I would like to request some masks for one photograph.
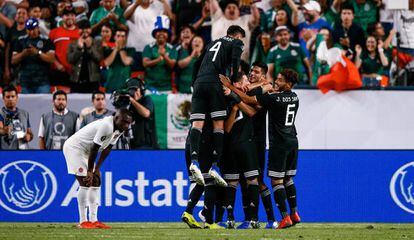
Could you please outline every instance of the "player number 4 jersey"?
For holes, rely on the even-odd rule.
[[[228,37],[223,37],[216,40],[211,43],[206,47],[205,52],[197,77],[197,82],[219,82],[218,74],[221,74],[229,76],[231,72],[231,67],[234,67],[234,65],[238,65],[240,61],[240,57],[243,51],[243,42],[240,40]]]

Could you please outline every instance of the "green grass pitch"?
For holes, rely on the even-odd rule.
[[[184,239],[225,239],[245,240],[260,239],[264,240],[279,239],[310,239],[315,240],[319,239],[332,240],[363,239],[361,240],[380,239],[414,239],[414,224],[373,224],[369,223],[353,224],[335,224],[331,223],[313,224],[304,223],[288,229],[282,230],[269,230],[265,229],[251,230],[218,230],[190,229],[183,223],[114,223],[110,224],[113,228],[108,230],[94,229],[77,229],[74,224],[48,223],[0,223],[0,239],[26,239],[30,240],[41,239],[78,239],[82,240],[99,239],[114,239],[118,240],[125,239],[169,239],[173,240]]]

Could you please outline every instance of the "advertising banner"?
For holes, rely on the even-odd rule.
[[[304,222],[414,222],[414,151],[344,151],[326,150],[322,151],[304,150],[299,153],[298,173],[295,182],[297,187],[298,209]],[[164,151],[113,151],[102,166],[101,206],[99,210],[99,217],[102,221],[115,222],[180,221],[181,215],[185,208],[190,186],[182,150],[168,150]],[[78,215],[76,195],[78,186],[73,175],[68,175],[62,151],[0,151],[0,221],[9,222],[78,222]],[[235,214],[238,221],[243,221],[240,193],[238,193]],[[265,221],[265,214],[262,206],[260,206],[260,220]],[[195,210],[195,216],[203,204],[202,200]],[[276,218],[280,219],[276,206],[274,206]]]

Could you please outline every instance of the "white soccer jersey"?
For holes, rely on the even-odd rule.
[[[122,134],[119,130],[114,131],[114,123],[113,116],[109,116],[102,119],[93,122],[89,124],[82,128],[70,137],[65,143],[66,147],[76,150],[81,150],[85,154],[89,156],[89,154],[94,144],[95,143],[101,146],[100,151],[106,148],[110,145],[115,145],[117,141]]]

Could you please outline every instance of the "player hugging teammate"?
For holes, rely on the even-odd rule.
[[[266,80],[267,64],[257,62],[252,65],[248,78],[239,72],[239,65],[243,44],[240,39],[244,37],[244,31],[240,26],[229,26],[226,36],[210,43],[201,57],[195,72],[193,85],[192,112],[191,118],[192,126],[187,139],[186,156],[190,178],[198,183],[191,192],[187,209],[181,219],[192,228],[201,228],[192,215],[193,209],[205,189],[205,205],[203,211],[199,213],[201,220],[206,221],[205,228],[215,229],[228,228],[235,228],[234,210],[236,191],[239,182],[242,190],[245,220],[237,229],[260,228],[258,217],[259,194],[265,208],[268,222],[265,228],[286,228],[301,222],[297,212],[296,191],[293,178],[296,174],[298,151],[298,141],[294,122],[299,105],[299,99],[292,89],[298,81],[298,74],[294,71],[287,69],[280,71],[273,85]],[[271,192],[263,181],[266,141],[266,114],[269,114],[269,148],[267,174],[270,178],[275,202],[280,212],[282,219],[279,224],[275,220],[272,207]],[[227,221],[222,222],[224,208],[227,212]],[[288,214],[286,199],[291,209]],[[222,179],[219,168],[223,173]]]

